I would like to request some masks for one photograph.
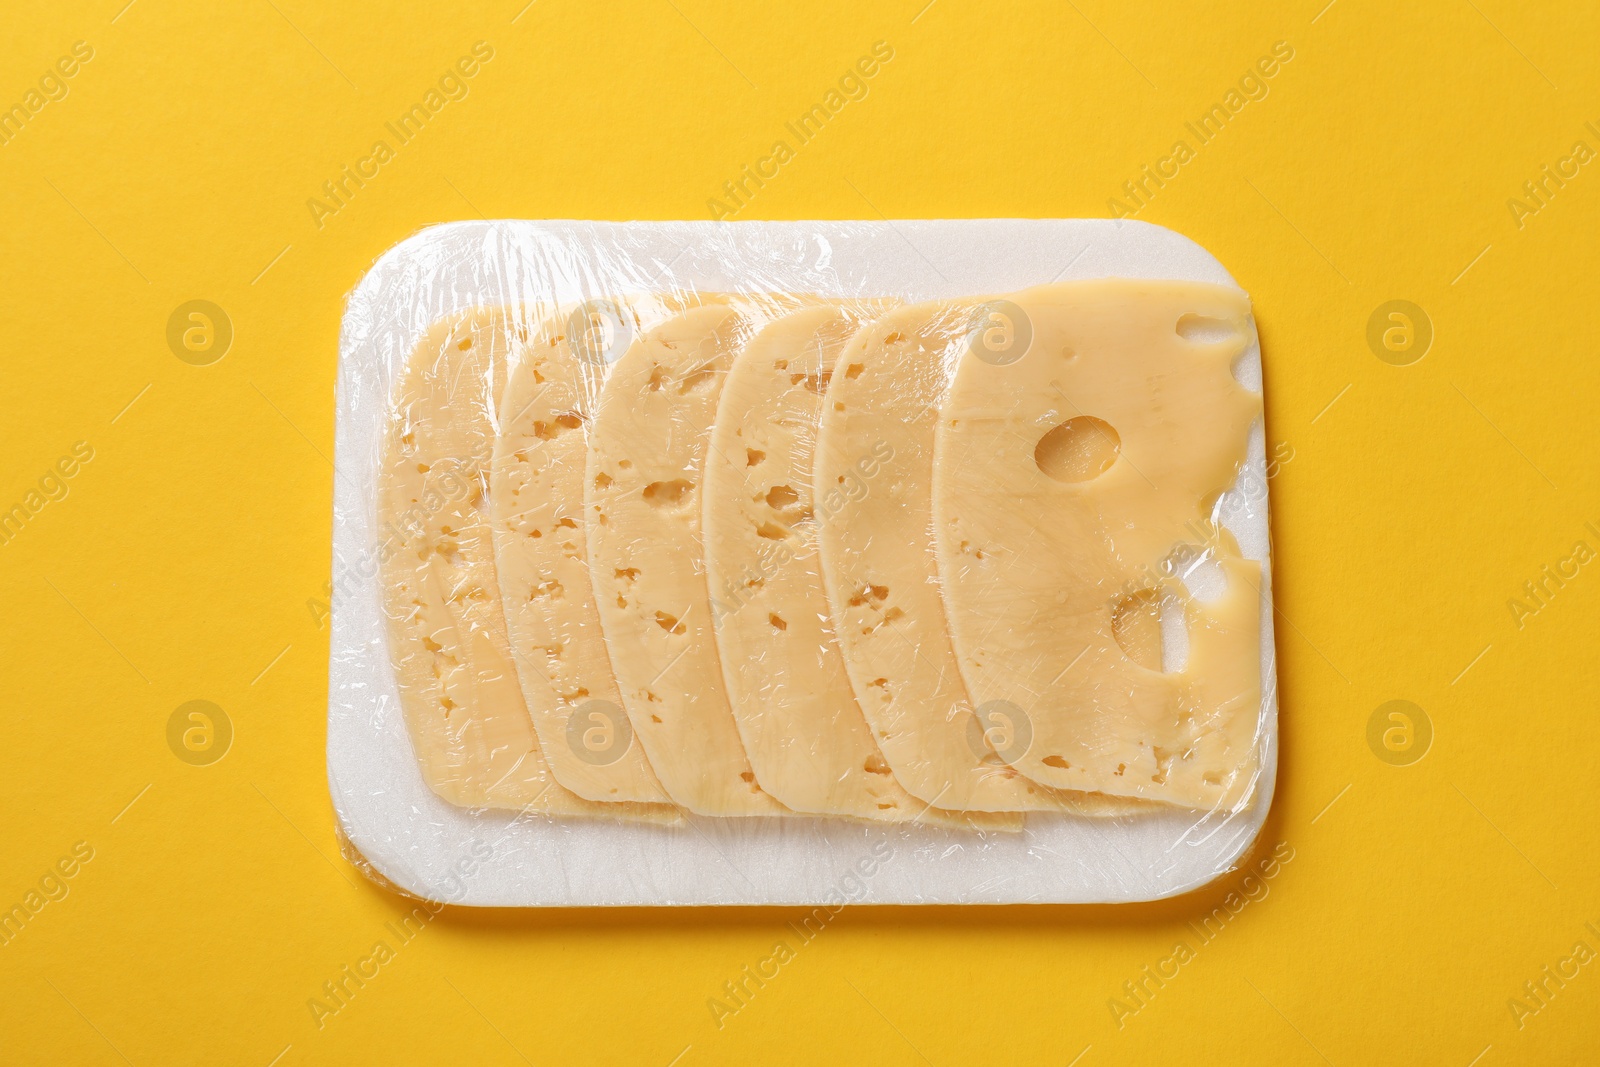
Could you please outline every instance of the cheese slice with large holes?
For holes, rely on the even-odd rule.
[[[734,721],[718,658],[702,550],[701,513],[705,460],[717,403],[734,356],[767,313],[742,301],[741,306],[711,305],[690,309],[658,326],[633,343],[609,374],[594,416],[584,491],[590,568],[602,625],[629,719],[661,783],[673,800],[695,813],[715,816],[778,815],[787,811],[759,787]]]
[[[1261,705],[1259,563],[1242,558],[1231,538],[1210,523],[1211,505],[1236,480],[1262,400],[1237,382],[1230,367],[1254,336],[1248,298],[1239,290],[1198,283],[1108,280],[1044,285],[986,305],[975,318],[939,419],[934,458],[934,513],[941,583],[957,659],[975,706],[999,709],[1020,734],[1009,762],[1029,777],[1057,788],[1096,791],[1203,809],[1236,806],[1247,796],[1259,763],[1257,728]],[[1162,671],[1159,615],[1182,620],[1187,647],[1182,666]],[[1224,580],[1221,593],[1203,601],[1184,582],[1208,571]],[[1203,340],[1218,325],[1227,326],[1223,340]]]
[[[966,820],[913,797],[896,780],[867,727],[834,637],[818,556],[812,485],[813,451],[823,398],[837,355],[865,318],[861,310],[823,306],[798,311],[765,327],[740,351],[723,389],[707,459],[704,504],[706,566],[722,669],[741,737],[762,788],[793,811],[881,820],[969,824]],[[973,816],[989,829],[1019,829],[1020,816]]]
[[[610,305],[603,316],[587,306],[558,313],[540,326],[512,365],[499,406],[500,425],[493,456],[494,542],[505,615],[522,689],[548,763],[560,784],[591,801],[668,801],[630,726],[603,638],[588,567],[583,496],[590,419],[608,367],[626,346],[625,336],[638,328],[639,306]]]
[[[665,806],[598,804],[580,798],[557,784],[541,751],[514,670],[502,611],[490,532],[489,469],[494,438],[493,405],[521,328],[511,312],[502,309],[480,309],[442,320],[426,333],[403,373],[383,442],[377,497],[383,595],[389,623],[388,640],[403,714],[425,781],[442,798],[461,806],[504,808],[568,815],[606,815],[658,821],[676,820],[676,810]]]
[[[969,702],[947,631],[932,533],[934,441],[939,405],[964,342],[975,301],[942,301],[894,309],[858,330],[839,357],[823,406],[813,479],[821,564],[836,634],[857,700],[897,781],[916,797],[947,809],[993,811],[1054,810],[1106,816],[1138,810],[1138,801],[1046,789],[1008,765],[994,749],[1009,752],[1018,740],[1013,726],[989,707],[981,721]]]

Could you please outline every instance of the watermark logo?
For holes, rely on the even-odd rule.
[[[220,706],[205,700],[192,700],[178,707],[168,719],[166,730],[168,747],[179,760],[193,766],[208,766],[221,760],[230,749],[233,738],[233,726],[230,718]]]
[[[723,1030],[727,1020],[743,1011],[768,984],[779,976],[782,968],[797,958],[798,952],[815,939],[848,905],[864,901],[868,896],[870,880],[895,856],[889,841],[879,840],[835,881],[823,897],[822,902],[798,920],[786,923],[787,933],[793,935],[794,943],[792,947],[787,935],[773,944],[772,949],[753,964],[746,964],[729,980],[724,982],[718,995],[707,998],[706,1005],[716,1029]]]
[[[0,102],[0,146],[7,145],[21,133],[50,103],[64,100],[70,93],[70,81],[95,55],[94,48],[84,40],[73,42],[69,53],[62,55],[38,77],[35,85],[29,86],[22,96],[8,106]]]
[[[10,544],[22,531],[50,503],[64,500],[70,492],[69,480],[78,474],[83,466],[94,458],[95,450],[88,441],[79,441],[74,443],[69,453],[61,455],[52,466],[45,469],[35,484],[8,508],[0,502],[0,545]]]
[[[794,120],[784,123],[784,135],[773,140],[767,153],[742,166],[737,174],[723,183],[718,195],[708,198],[706,204],[711,220],[720,221],[741,213],[767,185],[776,179],[790,162],[852,103],[865,100],[870,92],[870,80],[895,57],[894,48],[887,41],[878,40],[851,67],[847,67],[833,86]]]
[[[397,158],[399,150],[413,141],[450,103],[465,100],[470,91],[470,82],[495,56],[495,50],[488,42],[480,40],[471,45],[470,54],[460,56],[452,66],[446,68],[413,104],[392,121],[383,123],[387,137],[375,139],[366,154],[359,156],[322,184],[319,194],[307,199],[306,204],[313,225],[319,231],[325,228],[327,219],[342,212],[367,185],[378,177],[388,163]]]
[[[966,332],[967,350],[978,359],[993,366],[1006,366],[1023,359],[1031,346],[1033,335],[1031,319],[1021,307],[1009,300],[993,300],[977,305],[969,315]]]
[[[1421,760],[1430,749],[1433,738],[1433,726],[1427,713],[1417,705],[1409,701],[1397,699],[1386,702],[1375,709],[1369,718],[1366,731],[1368,746],[1378,759],[1393,766],[1409,766]]]
[[[233,339],[233,328],[230,317],[219,305],[207,300],[195,299],[180,305],[172,312],[167,323],[166,336],[169,348],[177,358],[193,366],[206,366],[216,363],[226,355]]]
[[[393,520],[384,522],[378,533],[377,546],[361,551],[353,565],[340,560],[335,562],[336,574],[322,584],[322,597],[306,599],[307,608],[319,630],[325,626],[335,599],[350,595],[361,583],[375,580],[382,566],[397,552],[425,543],[433,527],[433,519],[450,506],[462,504],[485,491],[490,453],[485,445],[480,451],[436,460],[424,481],[424,492],[415,504]]]
[[[1574,943],[1570,954],[1558,958],[1555,963],[1545,965],[1534,978],[1524,982],[1520,992],[1507,1000],[1507,1007],[1513,1022],[1518,1030],[1524,1029],[1528,1019],[1541,1013],[1570,983],[1581,976],[1584,968],[1598,957],[1588,940],[1578,939]],[[1600,940],[1600,932],[1592,922],[1585,922],[1585,932]]]
[[[1582,168],[1596,158],[1596,152],[1585,140],[1574,140],[1567,155],[1559,157],[1554,164],[1543,164],[1539,172],[1523,184],[1519,195],[1507,199],[1506,205],[1516,228],[1521,231],[1527,224],[1526,220],[1547,208],[1559,192],[1580,175]],[[1593,120],[1583,124],[1590,134],[1600,138],[1600,128]]]
[[[475,838],[449,869],[446,876],[449,886],[444,900],[423,899],[407,913],[383,924],[383,936],[375,941],[368,952],[357,957],[353,964],[346,963],[305,1002],[317,1030],[325,1029],[328,1020],[346,1009],[366,985],[374,980],[397,958],[400,951],[416,939],[449,904],[456,903],[466,896],[469,881],[494,857],[494,847]],[[513,825],[523,817],[519,814]]]
[[[1219,937],[1249,906],[1261,904],[1271,892],[1271,883],[1296,856],[1295,848],[1286,841],[1279,841],[1270,854],[1259,858],[1238,877],[1218,904],[1207,913],[1185,922],[1186,935],[1175,940],[1171,950],[1122,983],[1121,991],[1107,999],[1108,1011],[1117,1030],[1125,1029],[1128,1020],[1149,1007],[1164,988],[1181,974],[1184,967],[1198,957],[1199,952]]]
[[[1386,302],[1375,309],[1368,320],[1366,334],[1368,346],[1376,357],[1387,364],[1398,367],[1411,365],[1421,360],[1430,349],[1434,334],[1432,321],[1420,306],[1410,301],[1397,299]]]
[[[1022,708],[1006,700],[993,700],[978,706],[968,720],[966,732],[967,743],[974,754],[981,760],[987,759],[992,751],[1008,764],[1014,763],[1024,757],[1031,746],[1033,734],[1030,718]]]
[[[623,306],[612,300],[590,300],[577,307],[567,319],[565,336],[570,350],[586,362],[603,366],[611,365],[628,350],[634,335],[633,322]]]
[[[1509,599],[1506,605],[1519,631],[1526,626],[1526,620],[1540,613],[1568,584],[1579,576],[1584,566],[1597,556],[1594,550],[1585,540],[1577,540],[1568,554],[1544,565],[1535,578],[1524,582],[1521,595]],[[1585,523],[1589,532],[1600,539],[1600,532],[1593,523]]]
[[[78,841],[36,880],[17,901],[7,909],[0,905],[0,947],[8,947],[48,904],[65,900],[72,890],[70,882],[95,855],[94,847],[86,841]]]
[[[566,734],[567,745],[582,761],[597,766],[608,766],[618,761],[629,749],[632,738],[631,724],[623,710],[612,702],[600,699],[591,699],[577,706],[568,716]]]
[[[755,567],[747,566],[742,574],[725,577],[723,584],[723,599],[711,598],[713,625],[721,626],[724,619],[740,610],[754,596],[753,591],[772,579],[796,557],[786,537],[762,547]],[[837,483],[829,487],[815,507],[815,519],[825,522],[840,513],[845,507],[865,499],[870,494],[870,483],[896,455],[892,446],[881,438],[849,468],[837,477]],[[765,453],[750,449],[747,453],[749,466],[754,466],[765,460]],[[804,511],[809,502],[798,496],[785,510]]]
[[[1271,88],[1270,82],[1297,54],[1289,42],[1281,40],[1274,43],[1269,53],[1261,55],[1211,106],[1194,120],[1184,122],[1185,135],[1176,139],[1167,153],[1141,165],[1140,171],[1122,184],[1119,194],[1107,199],[1107,214],[1114,219],[1136,216],[1165,188],[1176,179],[1187,164],[1197,158],[1200,150],[1217,139],[1248,105],[1267,99]]]

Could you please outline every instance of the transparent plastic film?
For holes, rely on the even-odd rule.
[[[592,423],[583,488],[584,519],[593,589],[628,719],[666,792],[687,810],[707,816],[776,815],[788,813],[759,783],[738,732],[723,681],[703,549],[702,503],[713,494],[705,479],[712,429],[729,374],[739,354],[762,327],[808,301],[783,293],[717,297],[669,316],[642,333],[620,357],[607,380]]]
[[[589,574],[583,489],[592,418],[608,370],[641,322],[669,312],[660,302],[609,300],[562,308],[537,326],[512,369],[500,401],[500,425],[494,448],[492,485],[497,507],[492,525],[506,620],[527,705],[555,778],[567,789],[591,801],[665,803],[669,800],[632,733],[605,644]]]
[[[720,402],[710,442],[703,513],[706,567],[722,669],[738,729],[759,781],[793,812],[888,821],[964,822],[957,815],[913,798],[896,779],[868,729],[841,657],[823,586],[816,529],[818,508],[811,479],[817,429],[839,355],[855,332],[884,308],[882,304],[829,303],[796,311],[765,326],[738,353]],[[1018,829],[1021,820],[981,819],[987,829]]]
[[[392,539],[382,568],[397,686],[418,759],[432,788],[454,804],[595,815],[608,810],[586,803],[557,783],[535,733],[513,663],[518,655],[507,634],[491,532],[496,513],[492,505],[491,467],[496,440],[494,402],[531,332],[513,309],[485,308],[444,318],[427,333],[410,360],[395,399],[381,463],[378,521]],[[673,818],[670,808],[627,812],[634,817]]]
[[[1202,248],[1157,226],[1069,220],[958,222],[651,223],[491,222],[437,226],[392,249],[351,295],[341,339],[328,768],[342,832],[370,875],[423,897],[497,905],[819,902],[858,880],[862,900],[946,903],[1149,899],[1204,882],[1236,864],[1264,820],[1277,758],[1261,377],[1249,299]]]
[[[1012,334],[1009,346],[973,348],[959,360],[938,424],[933,473],[934,520],[941,578],[957,660],[976,705],[997,705],[1032,735],[1027,748],[1001,756],[1032,779],[1052,786],[1147,799],[1203,810],[1238,806],[1254,774],[1260,697],[1259,564],[1243,559],[1227,537],[1214,537],[1208,509],[1238,478],[1262,399],[1236,379],[1231,368],[1254,338],[1244,294],[1214,286],[1108,280],[1057,284],[1026,290],[998,304]],[[1222,591],[1202,601],[1174,574],[1173,555],[1199,540],[1222,578]],[[1158,624],[1147,621],[1164,603],[1180,609],[1188,645],[1182,666],[1163,670]],[[1219,339],[1196,339],[1188,327],[1200,321],[1221,327]]]
[[[859,704],[896,779],[921,801],[960,811],[1012,812],[1066,810],[1084,814],[1122,814],[1137,809],[1137,803],[1042,787],[1009,764],[1032,742],[1028,722],[1003,703],[972,707],[948,635],[934,543],[932,508],[935,431],[953,370],[964,352],[976,349],[992,359],[1014,341],[1007,324],[991,321],[993,304],[977,298],[898,307],[858,329],[840,354],[823,408],[813,476],[821,563],[838,642]]]

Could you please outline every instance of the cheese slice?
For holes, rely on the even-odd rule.
[[[661,324],[633,344],[608,376],[594,417],[584,490],[590,568],[602,625],[629,718],[660,781],[673,800],[695,813],[714,816],[777,815],[787,811],[759,787],[733,718],[718,659],[702,551],[701,514],[705,460],[719,396],[735,354],[767,313],[742,301],[741,306],[709,305],[689,310]]]
[[[388,642],[403,714],[424,779],[437,794],[453,804],[583,816],[606,815],[660,822],[678,818],[672,807],[591,803],[559,786],[546,763],[515,676],[503,615],[490,535],[489,468],[493,439],[493,403],[521,329],[513,313],[504,309],[479,309],[442,320],[428,331],[403,370],[383,444],[377,494],[382,589],[388,620]]]
[[[1230,368],[1254,336],[1248,300],[1239,290],[1196,283],[1114,280],[1045,285],[987,305],[975,320],[940,416],[934,452],[934,515],[941,585],[956,656],[974,705],[996,703],[1032,734],[1026,751],[1011,753],[1009,762],[1029,777],[1057,788],[1102,792],[1203,809],[1234,807],[1246,797],[1258,767],[1257,725],[1261,703],[1259,605],[1260,567],[1209,521],[1211,505],[1233,482],[1245,458],[1248,431],[1261,416],[1261,397],[1239,385]],[[1157,616],[1183,620],[1188,647],[1182,667],[1163,671]],[[1196,575],[1208,570],[1225,581],[1221,593],[1202,600]]]
[[[975,301],[942,301],[894,309],[857,331],[840,355],[823,404],[813,479],[821,563],[833,625],[855,695],[895,778],[917,799],[953,810],[1007,811],[1050,810],[1110,816],[1138,809],[1138,802],[1045,789],[1006,763],[994,749],[1021,751],[1027,740],[1001,708],[984,708],[981,719],[968,700],[945,624],[932,531],[933,452],[939,404],[964,342]]]
[[[558,782],[578,795],[594,801],[669,801],[633,734],[607,653],[589,574],[584,525],[583,488],[591,416],[613,352],[596,342],[582,308],[560,312],[540,325],[511,367],[499,406],[500,429],[494,445],[491,491],[495,502],[494,544],[506,619],[523,693],[546,758]],[[636,330],[638,307],[626,311],[615,329]]]
[[[856,309],[822,306],[798,311],[763,328],[738,355],[722,393],[707,459],[704,504],[706,566],[722,668],[739,731],[761,787],[793,811],[887,821],[962,822],[961,818],[914,797],[896,781],[863,718],[833,634],[818,556],[812,485],[813,449],[823,398],[836,357],[866,316]],[[1022,821],[1017,816],[986,816],[989,828],[1018,830]]]

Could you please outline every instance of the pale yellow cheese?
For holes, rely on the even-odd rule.
[[[403,715],[425,780],[442,798],[461,806],[517,809],[567,815],[604,815],[664,822],[678,817],[670,806],[596,804],[576,796],[556,783],[541,752],[514,670],[502,612],[490,533],[489,468],[493,438],[493,402],[522,328],[513,312],[502,309],[479,309],[444,319],[427,332],[404,369],[384,435],[377,495],[382,591],[389,621],[388,640]]]
[[[721,398],[707,461],[704,518],[706,562],[722,668],[741,737],[762,788],[794,811],[888,821],[961,822],[960,818],[913,797],[897,782],[866,725],[833,635],[818,557],[812,485],[813,449],[823,398],[836,357],[865,316],[861,310],[824,306],[797,311],[762,329],[738,355]],[[1020,817],[984,816],[984,826],[1017,830]]]
[[[1261,703],[1259,607],[1260,564],[1241,557],[1232,539],[1209,524],[1210,505],[1232,484],[1245,457],[1248,431],[1261,416],[1260,396],[1239,385],[1230,368],[1254,335],[1247,297],[1238,290],[1196,283],[1108,280],[1054,284],[1025,291],[986,311],[959,363],[940,415],[934,454],[934,514],[941,586],[957,660],[975,706],[1000,701],[1030,730],[1031,744],[1009,762],[1040,783],[1206,809],[1236,806],[1247,795],[1258,768],[1257,722]],[[1220,597],[1203,601],[1192,594],[1170,561],[1203,548],[1227,582]],[[1183,668],[1163,673],[1153,616],[1162,608],[1181,616],[1188,632]],[[1203,342],[1191,325],[1210,323],[1228,328],[1224,341]]]
[[[835,629],[857,700],[896,779],[916,798],[948,809],[991,811],[1053,810],[1105,815],[1137,810],[1131,801],[1046,789],[1017,772],[995,752],[1026,743],[1002,711],[989,707],[980,721],[968,699],[947,633],[932,533],[933,452],[939,402],[964,343],[974,303],[945,301],[894,309],[858,330],[840,355],[823,404],[814,475],[820,559]]]
[[[591,416],[607,369],[608,352],[591,343],[586,325],[567,310],[541,323],[512,365],[499,406],[499,429],[492,462],[492,492],[495,503],[494,542],[505,615],[522,689],[548,764],[559,782],[582,797],[599,801],[665,801],[669,800],[635,739],[607,653],[589,574],[584,528],[583,487]],[[637,320],[629,315],[628,329],[637,329]]]
[[[718,399],[735,353],[764,318],[767,310],[741,301],[740,306],[712,305],[691,309],[659,325],[633,344],[609,375],[594,416],[585,487],[589,560],[600,618],[629,718],[664,788],[674,801],[694,812],[712,816],[777,815],[787,810],[760,789],[739,737],[719,665],[702,550],[701,517],[705,460]]]

